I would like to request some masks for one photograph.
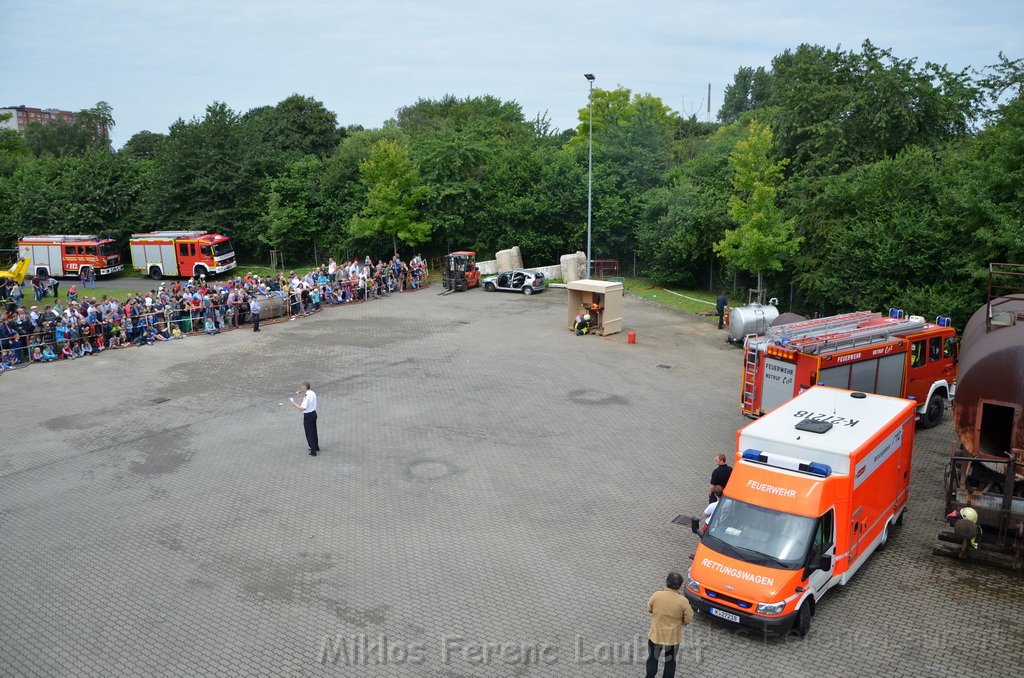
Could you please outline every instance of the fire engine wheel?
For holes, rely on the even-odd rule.
[[[799,610],[797,618],[794,624],[794,629],[800,637],[805,637],[808,633],[810,628],[813,611],[813,604],[812,599],[808,598],[804,603]]]
[[[532,287],[528,286],[523,286],[523,291],[524,295],[528,296],[532,295],[533,291],[534,291]]]
[[[162,276],[161,269],[160,271],[159,267],[154,266],[149,269],[149,277],[154,280],[160,280]]]
[[[938,425],[942,421],[945,408],[944,398],[937,394],[933,394],[928,401],[925,412],[920,418],[919,424],[921,428],[932,428]]]
[[[205,277],[208,275],[208,270],[201,266],[195,268],[195,274],[196,278]]]
[[[495,290],[495,286],[491,283],[486,283],[484,287],[485,291],[490,292],[494,292]]]

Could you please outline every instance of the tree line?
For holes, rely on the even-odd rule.
[[[140,132],[115,152],[109,142],[114,113],[105,102],[78,114],[74,122],[33,123],[27,133],[0,131],[0,246],[9,247],[24,234],[100,232],[124,240],[135,231],[196,228],[231,234],[242,259],[262,259],[274,248],[291,261],[310,261],[314,252],[356,256],[418,250],[429,256],[464,247],[486,254],[519,244],[528,263],[542,265],[586,246],[588,105],[593,107],[593,257],[633,262],[656,283],[697,288],[741,282],[796,304],[794,310],[824,312],[897,306],[927,315],[952,314],[961,321],[983,300],[988,262],[1024,260],[1024,63],[999,55],[994,65],[952,73],[946,66],[907,59],[865,41],[858,51],[804,44],[775,56],[769,68],[740,68],[727,88],[716,122],[681,115],[651,95],[597,88],[581,104],[578,127],[560,132],[543,116],[527,120],[519,104],[488,96],[418,100],[375,129],[340,125],[336,115],[314,98],[296,94],[276,104],[238,113],[222,102],[211,103],[201,117],[174,122],[166,133]]]

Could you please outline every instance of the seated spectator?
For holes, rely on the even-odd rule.
[[[80,345],[84,356],[92,355],[94,351],[93,347],[91,343],[88,339],[83,339]]]
[[[56,360],[57,356],[49,344],[44,346],[42,353],[42,362],[51,362]]]
[[[220,330],[216,326],[212,317],[207,317],[204,324],[205,332],[206,334],[211,335],[219,334]]]
[[[36,345],[32,352],[31,359],[32,362],[42,362],[43,358],[41,347],[38,345]]]
[[[66,360],[75,358],[69,343],[65,343],[61,350],[61,358]]]
[[[84,353],[79,342],[74,340],[71,344],[71,349],[73,358],[77,359],[83,357]]]

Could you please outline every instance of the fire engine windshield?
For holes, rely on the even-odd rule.
[[[225,241],[213,244],[212,246],[213,250],[213,256],[217,257],[232,254],[233,252],[233,248],[230,240],[225,240]]]
[[[119,254],[119,250],[117,244],[112,242],[107,243],[101,243],[99,246],[99,254],[102,256],[109,256]]]
[[[723,497],[714,512],[703,539],[707,546],[728,556],[754,564],[785,569],[798,569],[804,566],[816,525],[815,519],[786,513]]]

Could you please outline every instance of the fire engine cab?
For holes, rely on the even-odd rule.
[[[82,271],[92,270],[94,276],[103,276],[122,271],[124,267],[119,248],[115,240],[94,235],[36,235],[21,238],[18,243],[19,258],[30,259],[36,275],[57,277],[64,276],[80,276]]]
[[[134,269],[155,280],[165,276],[200,276],[213,275],[228,271],[236,267],[235,254],[229,237],[225,235],[211,234],[204,231],[159,231],[148,233],[134,234],[129,241]]]
[[[954,395],[957,370],[957,351],[956,332],[947,317],[940,317],[932,324],[920,316],[906,316],[901,309],[891,309],[887,318],[876,312],[863,311],[796,322],[770,327],[764,336],[749,336],[745,339],[741,409],[745,416],[757,419],[815,384],[917,400],[918,424],[923,428],[935,427],[942,419],[946,404]]]

